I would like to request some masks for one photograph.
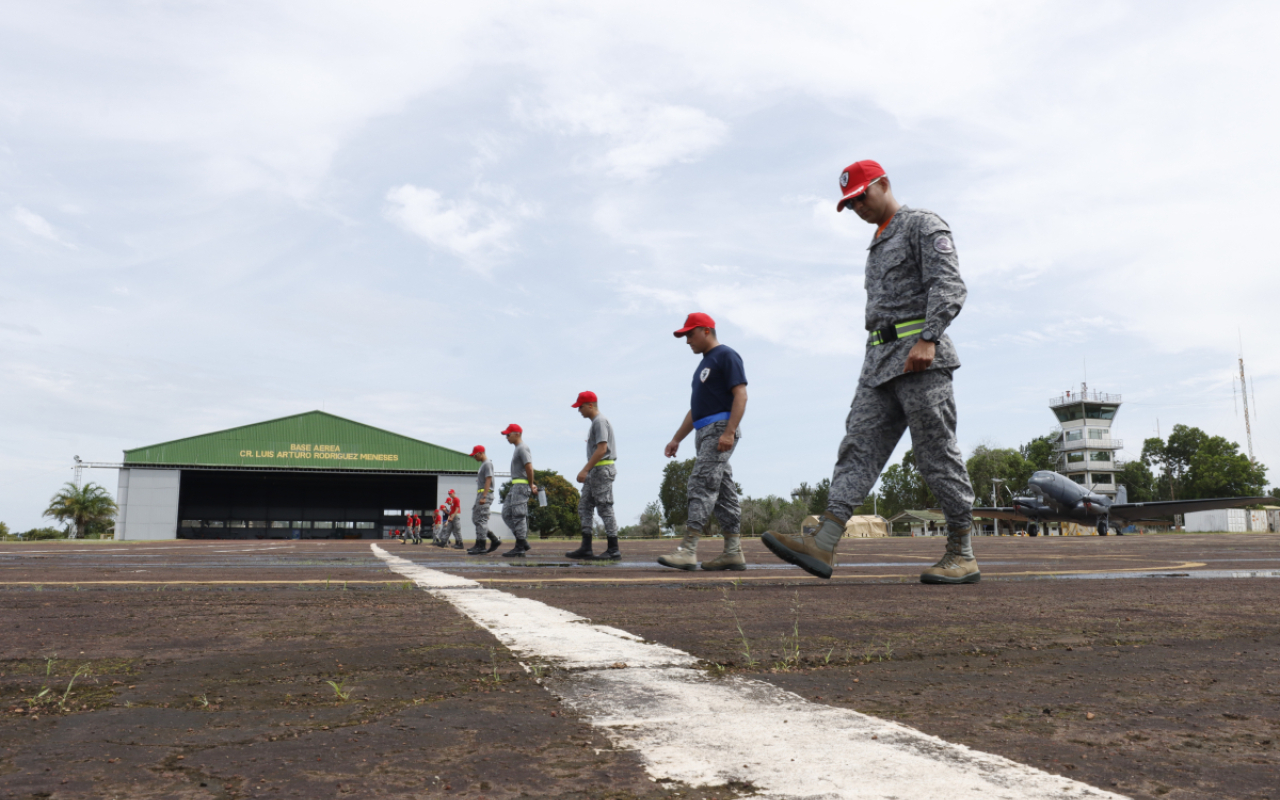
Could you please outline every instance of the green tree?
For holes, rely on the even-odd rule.
[[[52,527],[47,527],[35,528],[22,533],[22,538],[27,541],[57,539],[63,539],[68,537],[69,525],[68,528],[60,529]]]
[[[1266,466],[1251,461],[1239,451],[1239,445],[1220,436],[1212,436],[1197,428],[1179,424],[1174,426],[1167,441],[1154,436],[1145,440],[1141,460],[1148,469],[1160,471],[1156,484],[1158,499],[1197,499],[1261,494],[1265,487]]]
[[[7,537],[10,533],[9,527],[4,523],[0,521],[0,537]]]
[[[530,498],[528,521],[530,534],[543,538],[562,536],[573,537],[581,534],[581,524],[578,509],[580,492],[555,470],[534,470],[535,484],[547,492],[548,504],[545,508],[540,506],[536,495]],[[499,489],[500,498],[504,503],[512,485],[508,480]]]
[[[621,538],[660,538],[662,531],[662,516],[660,502],[651,500],[640,515],[638,524],[621,528],[618,533]]]
[[[1057,465],[1058,455],[1055,446],[1059,439],[1057,434],[1051,433],[1035,439],[1019,448],[1019,452],[1022,457],[1030,466],[1032,472],[1045,470],[1054,471]]]
[[[1186,475],[1185,491],[1188,498],[1202,498],[1259,495],[1265,491],[1266,469],[1264,465],[1252,462],[1243,454],[1239,452],[1239,445],[1219,436],[1202,439],[1190,460]]]
[[[1158,480],[1144,461],[1140,460],[1133,460],[1124,464],[1116,476],[1116,482],[1126,488],[1128,501],[1136,503],[1149,502],[1159,499],[1159,489]]]
[[[694,457],[681,461],[671,461],[665,465],[659,492],[659,500],[662,506],[666,526],[672,529],[678,528],[686,523],[688,518],[688,501],[687,492],[688,480],[696,460]]]
[[[893,465],[884,471],[880,480],[880,515],[888,518],[904,510],[918,510],[936,507],[937,501],[915,466],[913,450],[907,450],[900,464]]]
[[[1007,449],[994,449],[980,444],[974,450],[971,456],[965,463],[975,495],[975,503],[981,506],[992,502],[994,479],[1003,480],[1007,489],[1016,491],[1026,486],[1034,468],[1024,457],[1021,450]],[[1001,506],[1008,502],[1007,492],[1001,492],[1001,496],[996,498],[996,505]]]
[[[81,488],[68,481],[59,492],[54,495],[43,515],[57,520],[72,527],[73,532],[70,538],[82,538],[90,524],[104,524],[117,514],[117,505],[105,488],[95,483],[89,483]]]

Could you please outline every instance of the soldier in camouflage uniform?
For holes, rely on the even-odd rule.
[[[513,455],[510,469],[511,485],[503,504],[502,518],[514,535],[516,541],[513,549],[502,554],[505,557],[524,557],[531,549],[528,540],[528,503],[537,491],[530,448],[523,442],[521,426],[512,423],[502,433],[514,447]]]
[[[466,552],[470,555],[476,555],[490,553],[500,545],[500,539],[490,531],[488,527],[494,490],[494,464],[488,458],[484,447],[477,444],[470,455],[481,464],[477,473],[477,496],[473,508],[472,519],[475,531],[475,545]],[[490,545],[486,549],[486,537]]]
[[[877,225],[864,273],[867,296],[866,327],[870,334],[865,359],[832,478],[828,506],[820,528],[812,535],[793,536],[769,532],[761,540],[777,556],[819,577],[829,578],[835,562],[835,549],[849,517],[870,491],[905,430],[910,430],[917,468],[941,505],[947,521],[948,537],[944,558],[921,574],[922,583],[976,583],[981,577],[971,545],[973,491],[956,439],[956,411],[951,374],[960,364],[956,351],[945,331],[960,311],[968,293],[958,271],[958,260],[949,225],[933,212],[898,205],[884,170],[873,160],[852,164],[841,175],[842,198],[836,209],[851,208],[866,222]]]
[[[719,524],[724,540],[724,551],[719,557],[701,565],[704,570],[746,570],[740,542],[740,505],[729,461],[741,436],[739,426],[747,401],[747,382],[741,357],[732,349],[718,342],[714,321],[708,314],[692,313],[686,320],[684,327],[674,332],[675,337],[686,337],[692,352],[704,356],[693,377],[691,407],[672,441],[665,447],[665,456],[675,458],[680,442],[696,429],[696,460],[688,482],[688,516],[685,536],[673,554],[658,558],[659,565],[691,571],[698,567],[696,550],[699,538],[713,512]]]
[[[618,545],[618,528],[613,506],[613,484],[616,478],[616,443],[611,422],[599,411],[597,394],[586,390],[580,393],[572,408],[578,409],[582,417],[592,420],[587,443],[587,463],[577,476],[578,482],[584,484],[580,495],[579,512],[582,529],[582,540],[579,548],[566,554],[567,558],[620,560],[621,555]],[[598,511],[603,522],[607,538],[607,549],[598,556],[593,553],[594,515]]]

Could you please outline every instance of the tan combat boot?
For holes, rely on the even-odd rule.
[[[766,532],[762,538],[762,543],[775,555],[785,561],[801,568],[819,578],[830,579],[835,563],[839,535],[843,535],[844,523],[829,513],[825,513],[822,518],[823,526],[813,535],[792,535],[770,532]],[[826,550],[818,543],[817,538],[826,528],[831,528],[827,535],[836,541],[831,550]]]
[[[701,566],[702,570],[715,571],[723,570],[742,571],[746,569],[746,562],[741,550],[741,534],[724,534],[724,552],[709,562],[702,562]]]
[[[681,543],[671,555],[661,556],[656,560],[660,565],[672,568],[686,570],[695,570],[697,566],[697,546],[700,532],[687,529],[685,535]]]
[[[970,544],[971,529],[967,528],[961,531],[948,532],[948,540],[945,554],[938,563],[924,570],[919,578],[922,584],[965,584],[980,582],[980,572]]]

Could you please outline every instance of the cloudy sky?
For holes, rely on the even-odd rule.
[[[1277,213],[1280,67],[1272,55],[1280,8],[1264,2],[647,2],[77,3],[50,0],[7,4],[0,30],[0,521],[32,528],[75,457],[118,462],[124,449],[318,408],[461,450],[483,442],[506,464],[502,426],[522,423],[538,465],[573,474],[581,465],[586,424],[568,407],[580,389],[596,390],[619,435],[619,516],[630,523],[657,492],[665,445],[686,411],[695,358],[670,333],[690,310],[708,311],[746,362],[751,397],[734,471],[748,494],[781,493],[829,475],[864,349],[862,269],[871,227],[833,209],[843,166],[870,157],[887,166],[900,201],[939,212],[952,226],[970,299],[951,330],[964,364],[956,379],[961,446],[1015,446],[1052,428],[1048,397],[1081,384],[1125,396],[1114,430],[1135,458],[1144,438],[1183,422],[1244,443],[1244,424],[1231,391],[1241,345],[1252,380],[1253,450],[1280,482]],[[115,491],[114,471],[88,474]]]

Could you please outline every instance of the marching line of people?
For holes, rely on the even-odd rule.
[[[951,375],[961,364],[946,330],[960,311],[967,296],[949,224],[933,212],[904,206],[895,199],[889,177],[879,163],[864,159],[842,171],[837,212],[849,209],[877,229],[869,246],[865,270],[867,344],[863,365],[832,474],[828,505],[814,534],[764,533],[762,542],[775,556],[823,579],[830,578],[836,563],[836,548],[855,509],[864,502],[905,432],[910,431],[918,469],[944,510],[949,531],[943,557],[920,574],[922,583],[961,584],[978,582],[981,576],[971,544],[973,490],[956,440],[956,409]],[[663,453],[674,459],[683,440],[694,433],[695,462],[687,483],[688,515],[682,539],[673,553],[657,558],[660,565],[679,570],[746,570],[740,534],[741,507],[730,461],[742,437],[740,426],[747,406],[747,380],[741,355],[718,340],[714,318],[696,311],[675,332],[701,360],[693,376],[690,408]],[[565,555],[573,559],[620,559],[613,499],[617,452],[614,431],[592,392],[581,392],[572,407],[591,422],[586,448],[587,462],[576,478],[583,485],[579,507],[582,529],[581,546]],[[511,484],[501,515],[517,540],[506,558],[528,554],[528,502],[538,493],[531,454],[520,426],[512,423],[501,433],[513,447]],[[493,553],[500,541],[487,527],[494,489],[493,466],[481,445],[470,454],[482,464],[477,474],[477,501],[472,513],[477,538],[468,555]],[[698,562],[697,547],[713,515],[723,537],[723,551],[711,561]],[[460,504],[452,490],[444,509],[448,527],[437,544],[445,547],[452,531],[461,549]],[[594,517],[598,512],[604,524],[608,547],[600,554],[593,553]]]

